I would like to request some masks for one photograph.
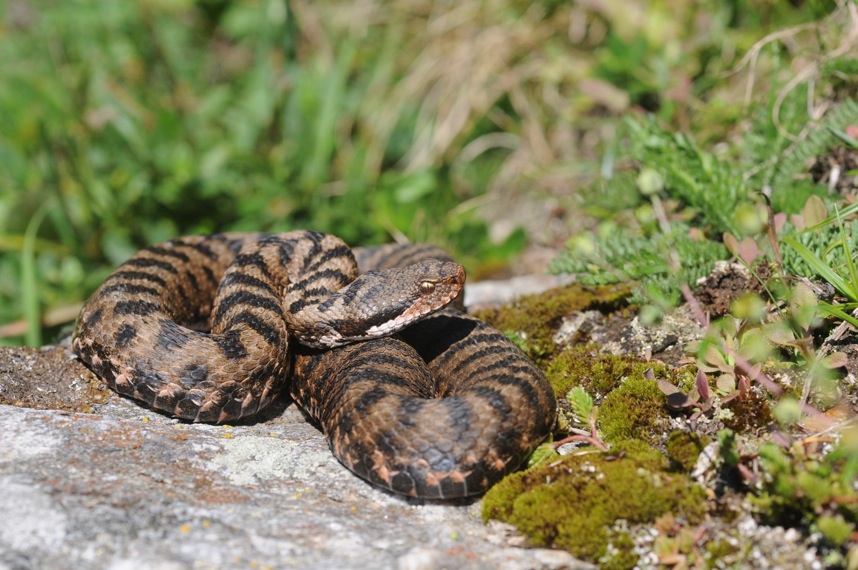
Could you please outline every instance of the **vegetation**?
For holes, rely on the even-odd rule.
[[[573,285],[565,288],[558,288],[541,295],[524,296],[501,310],[489,309],[478,311],[474,315],[492,322],[494,326],[503,331],[511,338],[516,341],[529,357],[539,364],[543,364],[556,350],[554,332],[564,316],[571,311],[601,308],[615,308],[625,306],[628,288],[623,285],[596,290]],[[559,390],[558,395],[566,392],[555,384],[555,390]]]
[[[668,422],[668,416],[665,404],[665,397],[655,382],[644,377],[631,377],[626,379],[606,396],[600,408],[601,426],[606,440],[613,441],[628,439],[642,440],[657,444],[659,440],[652,440],[654,434],[658,434]]]
[[[677,471],[689,473],[692,469],[704,447],[709,443],[709,438],[700,436],[694,433],[677,430],[673,430],[669,435],[666,445],[666,452],[672,468]]]
[[[600,353],[592,346],[573,344],[556,354],[546,368],[548,378],[554,388],[557,397],[562,397],[575,387],[580,387],[600,402],[616,387],[620,379],[642,379],[648,372],[656,376],[662,377],[668,374],[666,366],[641,361],[637,359],[622,356]]]
[[[483,503],[484,519],[495,518],[513,523],[541,546],[555,545],[569,550],[577,556],[598,561],[608,567],[631,568],[638,558],[630,553],[631,541],[610,530],[620,518],[631,523],[651,522],[668,512],[675,512],[693,523],[699,522],[705,511],[703,489],[695,485],[684,475],[667,471],[667,459],[658,452],[639,444],[617,445],[612,452],[567,456],[561,460],[541,465],[527,472],[514,474],[490,490]],[[625,454],[620,459],[616,453]]]
[[[712,81],[766,32],[828,15],[830,6],[794,7],[789,3],[720,2],[705,8],[665,1],[631,9],[493,0],[465,5],[453,12],[444,4],[396,0],[362,3],[273,0],[208,0],[62,3],[2,0],[0,12],[0,228],[0,342],[40,344],[44,326],[70,322],[80,304],[112,268],[138,248],[183,233],[235,230],[277,231],[301,226],[336,232],[351,243],[375,243],[395,239],[430,240],[451,248],[475,276],[502,263],[531,241],[562,237],[545,234],[548,211],[516,206],[542,200],[557,212],[577,210],[576,188],[590,174],[609,167],[621,140],[615,118],[637,107],[653,111],[661,119],[716,138],[741,117],[741,104],[728,96],[738,83]],[[688,111],[703,99],[716,101],[708,114]],[[755,61],[758,74],[771,65],[764,54]],[[567,226],[581,226],[583,220],[573,214]],[[782,48],[771,43],[775,64]],[[835,13],[831,26],[843,26]]]
[[[630,568],[647,548],[666,566],[723,567],[741,563],[749,548],[732,524],[740,516],[799,529],[830,567],[858,568],[855,436],[848,428],[858,395],[842,372],[858,373],[848,354],[858,321],[858,192],[858,63],[855,3],[722,0],[716,2],[576,3],[493,0],[455,5],[433,1],[165,0],[60,2],[0,0],[0,305],[0,343],[37,345],[52,339],[113,267],[142,246],[185,233],[239,230],[278,231],[304,227],[334,232],[355,245],[397,240],[431,241],[448,248],[467,265],[471,277],[491,275],[536,244],[558,252],[550,269],[577,274],[578,284],[478,314],[505,332],[546,371],[562,407],[556,434],[575,449],[561,458],[549,442],[531,459],[532,470],[514,475],[490,491],[482,514],[512,522],[536,544],[564,548],[607,567]],[[651,354],[610,354],[588,341],[586,327],[558,331],[572,313],[654,325],[682,302],[704,334],[673,362],[650,361]],[[713,323],[697,299],[721,282],[695,284],[724,260],[745,281]],[[718,456],[700,456],[717,441]]]
[[[763,443],[753,455],[741,454],[737,437],[731,433],[723,433],[718,436],[725,444],[722,448],[723,461],[731,468],[756,464],[760,474],[747,479],[753,490],[751,499],[763,521],[776,524],[787,524],[804,526],[820,533],[828,543],[841,548],[853,539],[858,526],[858,492],[854,485],[858,472],[858,431],[853,426],[833,449],[823,453],[817,447],[784,441]]]
[[[566,394],[561,430],[569,435],[558,443],[588,444],[608,455],[628,444],[644,443],[665,450],[674,469],[697,472],[700,453],[719,427],[720,458],[713,469],[736,479],[727,492],[713,484],[714,501],[707,509],[728,519],[738,516],[730,497],[746,496],[743,509],[765,523],[792,526],[817,535],[826,566],[855,568],[858,561],[854,508],[856,454],[848,421],[857,397],[853,382],[840,383],[844,366],[854,373],[854,363],[835,348],[849,325],[858,326],[858,272],[855,268],[856,234],[855,176],[858,171],[858,104],[843,91],[840,72],[854,65],[854,60],[822,58],[826,61],[813,67],[813,77],[824,86],[826,112],[811,117],[800,111],[816,104],[818,93],[797,89],[795,82],[772,86],[772,97],[751,114],[752,129],[736,131],[730,142],[713,149],[651,117],[627,116],[624,126],[628,144],[618,155],[617,163],[632,166],[598,180],[582,194],[593,199],[592,213],[599,219],[597,227],[574,236],[552,264],[553,271],[576,273],[580,282],[591,285],[625,283],[635,288],[629,302],[644,305],[639,318],[653,324],[671,307],[685,301],[707,333],[687,350],[697,379],[649,371],[630,372],[645,363],[558,344],[554,352],[543,355],[549,376]],[[509,487],[487,498],[484,515],[512,521],[538,545],[552,532],[552,541],[603,565],[632,566],[639,560],[628,551],[600,542],[600,551],[585,553],[561,536],[571,523],[569,514],[549,523],[534,506],[527,516],[511,515],[520,498],[547,495],[554,505],[557,474],[544,471],[571,459],[544,456],[511,496]],[[663,564],[723,565],[740,561],[748,546],[725,530],[702,548],[687,522],[677,523],[677,513],[666,512],[672,523],[650,522],[663,533],[653,548]],[[744,291],[737,291],[726,317],[711,323],[691,290],[720,260],[742,263],[751,277]],[[813,426],[825,426],[834,450],[814,445]],[[608,363],[622,366],[598,383],[590,371]],[[687,431],[666,430],[668,412],[687,421]],[[589,400],[589,429],[583,429],[579,408]],[[605,531],[617,522],[602,523],[578,532]],[[767,436],[777,420],[784,430]],[[619,559],[604,558],[611,552],[622,554]]]

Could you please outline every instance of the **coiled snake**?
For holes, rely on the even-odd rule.
[[[231,234],[186,237],[143,249],[118,268],[82,307],[73,338],[74,353],[115,390],[175,416],[192,421],[225,422],[256,414],[284,388],[321,427],[335,456],[354,473],[395,493],[432,498],[461,497],[480,493],[516,467],[550,431],[556,403],[545,376],[504,335],[483,322],[445,306],[455,300],[464,285],[464,269],[431,246],[390,246],[353,252],[339,237],[297,230],[286,234]]]

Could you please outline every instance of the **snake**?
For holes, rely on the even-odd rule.
[[[72,338],[73,353],[114,391],[174,417],[193,422],[222,423],[253,417],[285,391],[320,429],[335,457],[356,475],[395,494],[432,499],[451,499],[478,495],[512,471],[547,437],[553,427],[556,401],[544,373],[500,331],[460,310],[466,271],[442,249],[421,243],[353,249],[335,235],[299,230],[280,234],[232,233],[181,237],[140,250],[111,273],[81,308]]]

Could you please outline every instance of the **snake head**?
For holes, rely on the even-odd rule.
[[[325,348],[391,335],[450,304],[462,291],[465,281],[465,272],[462,266],[454,262],[429,259],[401,268],[369,271],[363,274],[328,299],[312,307],[306,307],[304,311],[312,312],[312,318],[302,316],[301,321],[312,322],[313,331],[302,330],[302,327],[290,327],[302,343],[310,346]]]
[[[396,292],[383,299],[380,308],[378,303],[374,306],[380,310],[368,314],[364,321],[367,337],[372,338],[390,335],[450,304],[462,291],[465,281],[465,272],[463,267],[457,263],[431,259],[396,270],[380,270],[376,272],[370,272],[362,276],[367,282],[371,280],[377,283],[397,283]]]

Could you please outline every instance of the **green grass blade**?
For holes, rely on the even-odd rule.
[[[797,240],[792,235],[783,239],[785,243],[795,250],[810,267],[814,271],[821,277],[835,287],[836,290],[848,298],[852,301],[858,301],[858,292],[853,285],[841,277],[838,273],[815,254]]]
[[[858,329],[858,319],[840,309],[839,306],[827,303],[821,303],[817,306],[819,310],[849,323]]]
[[[828,217],[815,225],[805,228],[792,234],[793,235],[798,235],[818,230],[819,229],[830,225],[838,221],[838,219],[844,219],[855,214],[858,214],[858,202],[856,202]]]
[[[35,254],[38,229],[53,206],[54,200],[48,200],[38,208],[28,223],[25,233],[22,246],[21,267],[21,288],[23,307],[23,315],[27,325],[27,331],[25,337],[26,344],[30,346],[38,346],[42,345],[41,322],[41,314],[38,290],[38,280],[35,264]]]
[[[827,126],[827,130],[842,141],[848,145],[853,149],[858,148],[858,140],[850,136],[846,133],[838,129],[832,128],[831,126]]]
[[[847,238],[842,218],[835,204],[835,215],[836,215],[843,248],[849,273],[850,283],[850,289],[855,295],[850,299],[854,301],[858,299],[858,276],[852,256],[848,238]]]

